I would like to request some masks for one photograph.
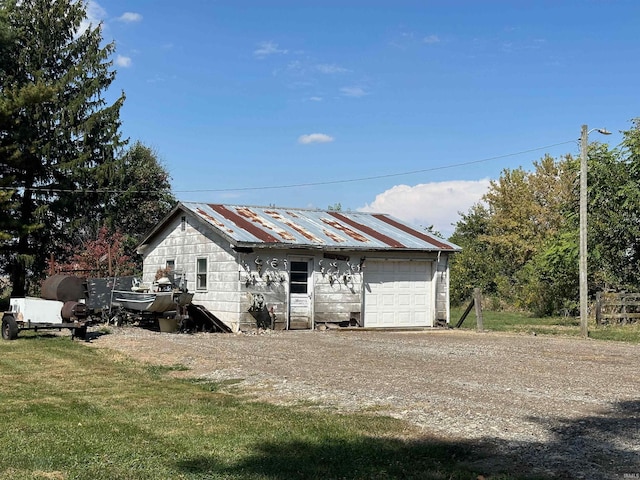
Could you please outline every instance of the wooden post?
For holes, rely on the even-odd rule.
[[[456,325],[455,324],[455,328],[460,328],[466,318],[470,312],[474,305],[474,300],[472,297],[471,301],[463,314]]]
[[[474,288],[474,296],[475,312],[477,324],[477,332],[484,332],[483,324],[482,309],[482,294],[480,288]]]
[[[50,254],[49,267],[49,276],[53,276],[55,273],[55,261],[54,254],[52,253]]]

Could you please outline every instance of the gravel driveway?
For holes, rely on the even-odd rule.
[[[441,330],[421,332],[339,331],[268,332],[264,334],[164,334],[125,326],[94,339],[92,345],[121,351],[138,360],[166,365],[181,364],[189,367],[188,375],[218,380],[242,379],[241,386],[259,399],[279,403],[311,402],[319,408],[341,411],[368,411],[403,419],[432,434],[448,439],[488,445],[498,454],[487,460],[483,468],[499,467],[502,458],[516,458],[525,470],[556,478],[640,478],[640,346],[563,337],[532,336]]]

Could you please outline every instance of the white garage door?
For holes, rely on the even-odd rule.
[[[367,260],[365,274],[365,310],[364,327],[417,327],[432,326],[430,292],[431,294],[431,274],[432,262],[420,261],[375,261]]]

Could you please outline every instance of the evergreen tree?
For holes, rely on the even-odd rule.
[[[108,184],[107,168],[121,146],[119,112],[124,99],[124,94],[109,106],[102,95],[116,76],[109,58],[115,49],[113,43],[102,46],[101,26],[92,26],[81,33],[80,26],[86,15],[84,2],[72,0],[0,0],[0,161],[1,185],[4,193],[2,230],[5,237],[3,257],[10,271],[14,295],[25,295],[28,275],[31,279],[43,269],[46,259],[80,219],[92,216],[103,207],[105,200],[99,190]]]

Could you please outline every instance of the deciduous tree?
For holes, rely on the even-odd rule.
[[[459,221],[451,240],[463,247],[463,253],[456,257],[452,265],[452,299],[464,300],[475,285],[509,304],[542,314],[576,311],[578,300],[579,165],[577,159],[567,156],[558,160],[547,157],[536,163],[534,172],[527,172],[522,169],[505,170],[497,181],[492,182],[481,206],[477,205]],[[590,293],[605,289],[640,291],[640,119],[632,120],[632,128],[623,132],[624,138],[620,147],[611,150],[608,145],[595,142],[588,147],[588,276]]]
[[[623,132],[623,141],[619,148],[612,151],[608,150],[605,145],[595,144],[591,145],[589,151],[589,197],[588,220],[590,291],[606,289],[640,289],[640,119],[632,120],[632,128]]]
[[[113,163],[110,175],[110,188],[113,192],[107,199],[104,212],[106,224],[113,230],[120,231],[133,238],[137,241],[163,218],[176,205],[176,200],[171,191],[170,176],[159,160],[156,152],[138,141]]]
[[[104,277],[115,275],[131,275],[135,273],[138,267],[134,259],[126,253],[125,236],[119,232],[112,232],[106,227],[102,227],[95,238],[87,241],[80,245],[69,245],[69,254],[66,261],[56,265],[57,270],[71,273],[81,276]]]
[[[557,161],[548,156],[534,163],[535,171],[528,172],[521,168],[513,170],[505,169],[498,180],[491,182],[489,190],[484,196],[481,203],[473,207],[457,224],[451,240],[464,248],[462,254],[455,257],[452,266],[452,298],[462,301],[469,296],[474,287],[480,287],[487,293],[498,297],[502,301],[521,308],[538,309],[540,302],[547,302],[540,294],[540,284],[534,277],[540,256],[551,255],[547,250],[550,238],[560,238],[565,228],[566,214],[573,199],[576,174],[575,161],[569,156]]]

